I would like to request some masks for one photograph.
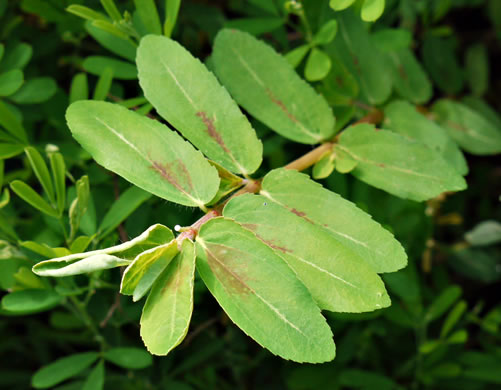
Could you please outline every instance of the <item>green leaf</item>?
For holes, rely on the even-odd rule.
[[[71,253],[78,253],[83,252],[85,251],[92,241],[94,237],[84,236],[79,236],[72,242],[70,248],[69,248]]]
[[[117,201],[115,201],[104,217],[99,227],[98,231],[100,237],[104,237],[110,233],[144,202],[151,198],[151,194],[137,187],[133,186],[122,193]]]
[[[11,110],[0,100],[0,125],[4,127],[8,132],[14,136],[14,137],[22,142],[27,143],[26,133],[23,127],[21,122]]]
[[[93,100],[105,100],[108,94],[112,84],[113,78],[113,70],[111,67],[107,67],[99,77],[93,96]]]
[[[128,40],[129,35],[121,29],[115,24],[108,21],[102,20],[94,20],[92,23],[93,26],[105,32],[110,34],[119,39],[124,40]]]
[[[100,361],[92,370],[89,375],[88,375],[82,388],[82,390],[101,390],[104,388],[105,374],[105,369],[104,362]]]
[[[6,144],[0,143],[0,159],[8,159],[12,157],[16,156],[20,154],[24,151],[24,149],[23,145],[17,144]]]
[[[444,290],[441,293],[432,303],[429,307],[424,317],[424,321],[431,322],[435,320],[445,313],[459,298],[463,292],[459,286],[454,285],[448,287]]]
[[[310,45],[301,45],[289,52],[284,56],[285,58],[293,68],[295,68],[299,65],[310,49]]]
[[[474,111],[483,116],[497,128],[501,128],[501,116],[489,105],[485,101],[480,98],[472,96],[466,96],[462,99],[462,103],[469,107]]]
[[[14,291],[4,296],[1,301],[1,308],[9,312],[20,314],[30,314],[45,311],[51,309],[60,303],[62,299],[62,297],[53,291],[40,289],[24,289],[26,290]]]
[[[321,84],[316,88],[323,95],[329,104],[337,106],[342,105],[347,105],[351,106],[354,98],[358,96],[359,92],[359,87],[358,83],[352,74],[346,68],[339,58],[333,56],[331,63],[331,69],[328,75],[323,79]],[[337,117],[336,128],[345,127],[340,125],[341,121],[339,115],[335,113]]]
[[[106,12],[113,21],[118,22],[122,20],[122,17],[114,1],[115,0],[101,0],[101,3]]]
[[[4,173],[4,165],[5,167],[4,160],[2,159],[0,159],[0,189],[1,189],[3,185]]]
[[[174,28],[176,23],[181,2],[181,0],[165,0],[165,20],[163,28],[165,36],[170,37]]]
[[[90,73],[99,76],[103,73],[106,68],[111,67],[113,71],[114,78],[118,79],[127,80],[132,80],[137,79],[137,71],[136,67],[131,63],[108,57],[100,56],[89,56],[83,61],[82,65],[85,70]]]
[[[473,94],[477,96],[483,96],[489,87],[489,61],[487,49],[484,44],[478,43],[471,46],[467,49],[465,62],[466,68],[466,75],[469,86]]]
[[[468,174],[468,166],[463,154],[455,142],[449,136],[446,130],[434,122],[418,112],[416,107],[404,101],[395,100],[386,107],[384,111],[385,117],[384,123],[385,127],[393,131],[409,138],[420,142],[435,150],[462,175]]]
[[[501,152],[501,130],[480,114],[461,103],[446,99],[441,99],[433,105],[432,109],[436,116],[437,122],[443,126],[448,132],[450,136],[458,143],[460,147],[472,154],[481,155],[487,155],[496,154]]]
[[[169,242],[174,238],[172,231],[164,226],[159,224],[152,226],[140,235],[134,239],[113,247],[83,253],[73,254],[58,258],[40,262],[33,267],[33,272],[40,276],[66,276],[67,269],[66,268],[84,259],[96,257],[96,263],[108,265],[113,261],[119,262],[116,260],[100,256],[107,255],[124,260],[122,265],[129,264],[136,256],[144,251]],[[78,269],[79,266],[70,267],[71,274],[86,272]],[[84,266],[88,269],[93,265],[91,260],[84,262]]]
[[[33,78],[25,82],[21,88],[14,94],[9,97],[13,102],[20,104],[35,104],[44,102],[48,100],[55,94],[57,89],[57,85],[53,78],[47,77],[40,77],[36,78]]]
[[[10,201],[10,193],[8,189],[6,188],[5,187],[2,194],[0,197],[0,209],[1,209],[7,205]]]
[[[19,180],[15,180],[10,183],[11,190],[15,192],[18,196],[35,208],[50,216],[58,218],[59,213],[54,209],[37,193],[27,184]]]
[[[393,84],[396,91],[400,96],[416,104],[426,103],[432,97],[432,85],[427,75],[413,53],[410,49],[402,49],[387,54],[393,66]]]
[[[18,69],[14,69],[0,74],[0,96],[9,96],[16,92],[20,88],[24,81],[24,77],[22,71]]]
[[[420,201],[430,199],[446,191],[459,191],[466,188],[466,183],[460,174],[435,151],[422,144],[387,130],[376,130],[373,125],[361,124],[351,127],[342,133],[338,144],[334,145],[336,153],[348,155],[358,163],[356,167],[352,172],[357,178],[373,186],[384,190],[399,197]]]
[[[335,163],[335,155],[331,152],[327,152],[324,156],[320,158],[314,166],[312,170],[312,175],[314,179],[323,179],[329,176],[334,171]]]
[[[73,237],[75,236],[80,226],[83,217],[87,211],[89,205],[90,191],[90,187],[88,177],[85,175],[80,178],[75,184],[77,196],[72,202],[69,209],[69,215],[71,232],[70,236]]]
[[[235,30],[224,29],[218,33],[214,44],[213,59],[218,77],[228,89],[237,102],[253,116],[281,135],[298,142],[309,144],[314,144],[330,137],[334,132],[334,118],[331,110],[324,99],[316,93],[305,81],[300,78],[284,57],[275,52],[273,48],[246,33]]]
[[[391,93],[392,85],[392,71],[388,68],[386,54],[380,50],[372,41],[370,36],[363,23],[351,10],[347,10],[338,15],[339,32],[331,45],[326,46],[326,50],[329,55],[333,54],[341,59],[348,69],[356,78],[360,86],[362,96],[369,104],[380,104],[387,100]]]
[[[235,29],[247,32],[255,36],[258,36],[275,30],[282,26],[285,22],[283,18],[279,17],[252,17],[248,18],[240,18],[232,19],[224,23],[225,28]]]
[[[139,348],[125,347],[119,347],[117,348],[113,348],[105,352],[103,356],[106,360],[114,364],[127,369],[142,369],[147,367],[151,365],[153,361],[152,356],[144,350]]]
[[[337,33],[338,29],[338,25],[337,20],[332,19],[327,22],[323,24],[313,38],[313,43],[317,45],[325,45],[331,42],[335,37]]]
[[[358,164],[358,161],[350,156],[349,154],[340,154],[342,155],[337,154],[336,156],[336,160],[335,169],[340,173],[345,174],[350,172],[354,170]]]
[[[131,41],[120,38],[112,34],[97,27],[91,23],[93,22],[88,21],[85,24],[85,28],[90,35],[103,47],[111,52],[124,58],[131,61],[135,61],[136,53],[136,47]]]
[[[233,219],[256,234],[258,238],[274,250],[277,255],[284,259],[308,289],[321,309],[338,312],[361,312],[370,311],[389,306],[390,302],[383,283],[372,267],[355,253],[348,249],[327,231],[299,211],[274,200],[266,191],[262,191],[262,195],[245,194],[234,198],[224,208],[224,216]]]
[[[385,229],[368,214],[358,208],[355,204],[324,188],[319,184],[311,180],[307,175],[299,173],[293,170],[278,169],[272,171],[266,175],[262,184],[261,194],[266,196],[306,219],[310,221],[349,248],[367,262],[377,273],[393,272],[405,267],[407,263],[407,256],[403,248],[390,232]]]
[[[403,49],[407,49],[411,47],[412,41],[412,33],[408,29],[402,28],[383,28],[371,33],[371,40],[377,44],[382,51],[388,52],[397,51]]]
[[[372,22],[378,19],[382,14],[384,10],[385,6],[385,0],[364,0],[361,11],[361,19],[367,22]]]
[[[477,225],[471,230],[466,233],[465,236],[466,241],[472,245],[477,246],[481,246],[492,245],[501,242],[501,225],[498,221],[492,220],[488,220],[482,222]]]
[[[36,176],[41,185],[43,189],[47,195],[51,203],[55,204],[55,193],[53,184],[52,179],[46,164],[43,158],[40,154],[34,147],[29,146],[25,148],[25,152]]]
[[[457,94],[463,89],[463,73],[456,57],[452,41],[449,39],[428,35],[424,40],[422,46],[422,52],[423,62],[432,79],[440,89],[449,94]]]
[[[4,52],[5,51],[4,44],[0,43],[0,61],[2,60]],[[1,15],[1,11],[0,13]]]
[[[99,12],[95,11],[90,8],[80,5],[72,4],[74,5],[67,6],[66,11],[80,17],[91,21],[96,20],[109,20],[106,16]]]
[[[355,1],[356,0],[330,0],[329,4],[331,8],[335,10],[336,11],[340,11],[345,9],[351,6]]]
[[[61,153],[50,153],[49,157],[51,169],[54,180],[56,197],[57,201],[57,208],[60,214],[62,214],[64,210],[66,202],[66,192],[65,177],[66,171],[64,159]]]
[[[28,63],[32,57],[33,51],[32,47],[28,44],[24,43],[18,43],[18,44],[6,52],[6,54],[2,60],[0,64],[0,71],[9,71],[15,69],[21,69],[25,67]]]
[[[220,178],[220,185],[217,193],[208,205],[213,205],[217,203],[229,194],[245,184],[244,180],[239,176],[235,175],[219,165],[219,164],[209,160],[210,164],[214,166],[217,170]]]
[[[72,82],[70,87],[69,98],[69,102],[72,103],[79,100],[84,100],[88,99],[89,93],[88,86],[88,82],[86,73],[78,73],[73,77]]]
[[[182,251],[174,259],[154,284],[143,308],[141,319],[141,336],[149,352],[155,355],[166,355],[182,341],[187,333],[193,310],[193,297],[195,262],[195,249],[193,243],[185,239],[182,244]]]
[[[134,302],[138,301],[145,295],[161,274],[167,267],[179,251],[177,241],[174,239],[167,243],[140,253],[127,268],[123,275],[120,288],[120,292],[125,295],[132,295]]]
[[[262,160],[262,145],[248,121],[228,93],[202,63],[176,42],[164,37],[148,36],[142,39],[138,51],[137,62],[141,86],[147,99],[154,105],[158,113],[177,129],[208,157],[232,172],[250,174],[258,168]]]
[[[201,227],[197,240],[197,269],[206,285],[230,318],[234,322],[248,335],[261,345],[280,357],[298,362],[318,363],[333,360],[335,353],[335,348],[330,329],[307,289],[297,278],[294,273],[280,257],[275,254],[273,250],[257,238],[254,234],[233,221],[221,218],[213,218]]]
[[[148,33],[159,35],[163,34],[159,15],[154,0],[134,0],[135,7],[139,17],[148,31]]]
[[[165,199],[185,205],[202,207],[211,200],[218,190],[219,182],[216,169],[210,166],[203,156],[177,134],[158,121],[142,116],[119,105],[104,102],[80,101],[70,105],[66,115],[69,127],[77,140],[94,158],[99,164],[116,173],[143,189]]]
[[[97,352],[87,352],[76,354],[56,360],[50,364],[39,369],[32,377],[32,387],[39,389],[43,389],[52,387],[64,381],[65,380],[75,376],[88,367],[98,359],[99,355]]]
[[[305,78],[309,81],[317,81],[321,80],[325,78],[329,72],[332,64],[329,56],[319,49],[313,48],[310,53],[307,60],[305,68]]]
[[[449,334],[452,329],[457,323],[466,310],[467,309],[467,305],[466,301],[462,301],[458,302],[455,306],[450,312],[446,318],[442,326],[440,334],[440,338],[445,338]]]

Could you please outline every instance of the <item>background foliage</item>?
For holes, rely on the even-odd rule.
[[[183,1],[174,28],[174,1],[157,2],[161,21],[147,11],[150,1],[122,1],[117,14],[109,1],[0,1],[0,274],[1,301],[0,388],[120,389],[238,389],[392,389],[396,388],[465,389],[491,389],[501,385],[501,306],[497,297],[501,275],[500,247],[500,169],[495,154],[499,152],[501,81],[495,71],[500,63],[501,7],[497,0],[302,1]],[[195,284],[195,310],[186,340],[166,357],[153,357],[145,351],[138,328],[142,305],[118,294],[121,275],[118,269],[54,280],[37,276],[30,271],[35,262],[95,248],[104,248],[129,240],[156,223],[187,226],[203,214],[155,197],[101,167],[72,137],[64,116],[69,103],[88,98],[115,102],[144,115],[157,116],[151,104],[143,96],[137,80],[134,42],[148,32],[170,35],[210,67],[225,60],[210,57],[217,32],[224,27],[237,28],[258,36],[284,55],[300,74],[325,96],[336,116],[336,129],[365,117],[398,133],[421,120],[406,104],[419,104],[419,111],[443,126],[419,133],[420,141],[445,153],[466,178],[469,189],[458,193],[444,194],[426,202],[402,199],[402,187],[390,189],[382,177],[366,183],[342,172],[350,171],[349,163],[324,161],[311,172],[327,188],[354,202],[395,235],[407,252],[410,264],[399,272],[382,276],[393,303],[390,307],[364,314],[324,313],[335,334],[337,349],[335,361],[317,365],[291,363],[273,356],[234,326],[198,278]],[[276,134],[256,119],[251,122],[263,142],[264,162],[257,175],[284,165],[312,149]],[[84,5],[104,14],[103,5],[116,23],[86,21],[65,10],[69,5]],[[466,152],[467,167],[446,144],[448,137],[438,137],[445,130]],[[356,137],[342,136],[338,147],[357,145]],[[424,188],[428,193],[413,196],[419,201],[430,197],[434,188]],[[254,116],[252,102],[240,104]],[[294,140],[314,144],[299,133]],[[240,92],[228,83],[228,89],[236,98]],[[356,31],[362,20],[374,22]],[[450,114],[463,127],[451,126]],[[475,131],[488,138],[467,137]],[[332,9],[350,7],[336,14]]]

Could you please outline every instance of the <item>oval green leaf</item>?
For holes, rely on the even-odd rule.
[[[137,79],[137,70],[134,64],[109,57],[101,56],[89,56],[83,61],[82,65],[85,70],[90,73],[99,76],[102,74],[105,69],[109,67],[113,69],[113,75],[115,79],[132,80]]]
[[[41,289],[27,289],[25,290],[15,291],[8,294],[3,297],[1,303],[1,308],[12,313],[26,314],[35,313],[51,309],[57,305],[62,301],[62,297],[54,291]]]
[[[221,218],[214,218],[202,226],[197,237],[197,268],[206,285],[233,322],[258,343],[280,357],[298,362],[318,363],[333,360],[335,353],[335,348],[330,329],[306,287],[299,281],[294,273],[278,255],[251,232],[232,220]]]
[[[166,355],[182,341],[187,333],[193,309],[193,297],[195,262],[195,249],[193,243],[184,239],[181,253],[177,255],[154,284],[143,308],[141,319],[141,336],[149,352],[155,355]]]
[[[66,118],[74,137],[94,158],[99,164],[116,173],[143,189],[165,199],[185,205],[202,207],[211,200],[218,190],[219,182],[216,169],[212,167],[204,157],[176,133],[157,121],[140,115],[121,106],[105,102],[79,101],[72,104],[67,111]]]
[[[125,347],[119,347],[117,348],[113,348],[105,352],[103,356],[106,360],[114,364],[127,369],[142,369],[147,367],[151,365],[153,361],[152,356],[144,350],[139,348]]]
[[[309,144],[315,144],[333,135],[335,122],[333,114],[326,101],[312,89],[310,85],[300,78],[286,59],[280,55],[270,46],[248,34],[237,30],[224,29],[218,33],[214,46],[213,59],[216,73],[221,81],[228,89],[237,102],[253,116],[281,135],[298,142]]]
[[[356,167],[352,172],[355,176],[366,183],[400,197],[420,201],[430,199],[446,191],[459,191],[466,188],[466,183],[462,176],[437,152],[418,142],[409,139],[387,130],[376,130],[373,125],[361,124],[349,128],[343,132],[338,143],[334,146],[337,153],[346,154],[358,163]]]
[[[24,81],[24,77],[22,71],[18,69],[14,69],[0,74],[0,96],[7,96],[11,95],[17,91],[22,85]]]
[[[176,42],[166,37],[149,35],[142,39],[138,49],[137,62],[139,72],[140,84],[147,98],[164,118],[177,129],[207,156],[232,172],[250,174],[258,168],[262,160],[262,145],[247,119],[241,112],[226,90],[222,87],[214,76],[202,63]]]

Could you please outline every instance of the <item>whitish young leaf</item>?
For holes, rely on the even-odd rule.
[[[34,388],[41,389],[50,388],[69,378],[70,378],[78,374],[97,360],[100,355],[96,352],[84,352],[59,359],[40,369],[32,376],[32,385]]]
[[[495,244],[501,241],[501,225],[498,221],[492,220],[488,220],[482,222],[477,225],[471,230],[465,234],[465,238],[471,245],[478,246],[482,246]]]
[[[169,242],[169,243],[150,249],[139,254],[127,268],[123,274],[120,291],[123,295],[133,295],[133,301],[137,301],[143,297],[179,251],[176,239]]]
[[[94,158],[99,164],[116,173],[143,189],[165,199],[188,206],[197,206],[201,207],[212,199],[218,190],[219,180],[216,169],[212,167],[203,156],[177,134],[159,122],[140,115],[121,106],[105,102],[77,101],[70,106],[66,115],[69,127],[77,140]]]
[[[166,355],[182,341],[187,333],[193,309],[193,297],[195,262],[195,249],[193,243],[188,240],[183,240],[182,251],[174,259],[154,284],[143,308],[141,319],[141,336],[149,352],[156,355]]]
[[[109,248],[82,253],[75,254],[40,262],[33,267],[33,272],[38,275],[43,276],[63,276],[72,275],[98,269],[94,264],[102,264],[106,269],[115,262],[115,266],[125,265],[130,263],[137,255],[146,250],[171,241],[174,237],[171,230],[160,224],[156,224],[149,228],[139,236],[130,241]],[[92,259],[84,262],[81,269],[76,265],[68,269],[67,267],[77,264],[81,261],[88,258]],[[93,264],[93,258],[95,258],[95,263]]]
[[[143,38],[138,49],[137,64],[139,72],[140,84],[147,98],[155,107],[159,114],[177,129],[207,156],[232,172],[250,174],[258,168],[262,160],[262,145],[247,119],[241,112],[226,90],[222,87],[214,76],[202,63],[176,42],[166,37],[149,35]]]
[[[272,47],[246,33],[236,30],[224,29],[217,35],[214,46],[213,58],[216,74],[238,103],[252,115],[278,133],[285,137],[301,143],[314,144],[330,137],[334,132],[334,117],[326,101],[311,88],[305,81],[300,78],[286,59],[274,51]]]
[[[389,306],[390,302],[382,281],[371,266],[355,253],[341,243],[328,231],[295,209],[290,209],[276,201],[264,191],[264,195],[243,195],[233,198],[224,208],[224,216],[235,220],[244,227],[252,231],[266,244],[275,250],[276,254],[285,260],[308,289],[321,309],[339,312],[361,312],[370,311]]]
[[[339,13],[338,19],[339,31],[332,43],[325,47],[328,54],[332,52],[338,56],[348,68],[348,69],[356,78],[360,86],[362,96],[369,104],[381,104],[390,96],[392,87],[392,71],[388,68],[387,63],[386,53],[382,52],[372,41],[369,34],[360,18],[355,15],[351,9]]]
[[[496,127],[494,124],[477,112],[465,105],[461,103],[446,99],[441,99],[431,108],[436,115],[437,122],[443,126],[448,132],[451,137],[467,152],[478,155],[487,155],[496,154],[501,152],[501,129]]]
[[[362,124],[351,127],[342,133],[339,143],[335,145],[336,152],[340,154],[347,154],[358,163],[352,173],[362,181],[400,197],[420,201],[432,198],[446,191],[458,191],[466,188],[466,183],[460,174],[437,152],[418,142],[409,139],[387,130],[377,130],[373,125]]]
[[[394,272],[406,266],[407,262],[407,257],[403,248],[390,232],[385,229],[368,214],[349,201],[337,194],[324,188],[306,175],[293,170],[278,169],[272,171],[266,175],[263,181],[261,194],[282,205],[290,211],[322,229],[350,248],[369,264],[377,273]]]
[[[454,141],[450,138],[445,129],[440,126],[417,111],[416,107],[405,101],[396,100],[389,104],[384,111],[385,114],[384,125],[388,129],[407,137],[418,141],[439,152],[445,160],[451,164],[462,176],[468,173],[468,166],[463,154]]]
[[[335,348],[330,329],[306,287],[299,281],[294,273],[280,257],[250,231],[242,227],[234,221],[222,218],[214,218],[202,226],[197,237],[197,268],[206,285],[230,318],[247,334],[261,345],[282,358],[300,362],[318,363],[333,360],[335,353]]]

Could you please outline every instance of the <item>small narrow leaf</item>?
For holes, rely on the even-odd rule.
[[[142,116],[119,105],[104,102],[80,101],[71,105],[67,112],[68,124],[75,138],[94,158],[99,164],[116,173],[143,189],[165,199],[188,206],[202,206],[211,200],[218,190],[219,181],[216,169],[210,166],[203,156],[177,134],[158,121]]]
[[[314,179],[323,179],[329,176],[334,171],[335,165],[335,156],[332,152],[328,152],[321,158],[315,164],[312,170],[312,175]]]
[[[165,20],[163,30],[165,36],[170,37],[174,28],[176,23],[181,2],[181,0],[165,0]]]
[[[466,52],[466,60],[465,58],[467,79],[469,86],[473,94],[477,96],[482,96],[489,89],[489,61],[487,49],[483,44],[479,43],[469,47]]]
[[[142,369],[147,367],[151,365],[153,361],[152,356],[142,349],[138,348],[124,347],[120,347],[118,348],[113,348],[105,352],[103,356],[105,360],[124,368],[131,369]]]
[[[293,170],[277,169],[267,174],[263,180],[261,192],[297,215],[301,216],[327,232],[344,245],[350,248],[369,264],[379,273],[396,271],[406,266],[407,262],[407,256],[401,245],[390,232],[385,229],[368,214],[349,201],[339,195],[324,188],[319,184],[311,180],[307,175],[299,173]]]
[[[160,224],[156,224],[149,228],[139,236],[132,240],[113,247],[83,253],[73,254],[58,258],[40,262],[33,267],[33,272],[38,275],[43,276],[64,276],[65,268],[86,258],[98,256],[107,255],[124,260],[124,265],[129,263],[139,254],[146,250],[171,241],[174,237],[171,230]],[[103,264],[110,264],[115,260],[117,265],[119,260],[103,257]],[[77,270],[74,266],[71,270]],[[85,263],[90,265],[90,262]]]
[[[32,385],[34,388],[41,389],[50,388],[78,374],[88,367],[98,359],[99,355],[97,352],[86,352],[73,355],[59,359],[46,366],[43,367],[34,374],[32,378]]]
[[[123,39],[116,36],[95,26],[92,22],[88,21],[85,24],[85,28],[90,35],[102,46],[113,53],[118,55],[126,59],[131,61],[135,61],[136,52],[136,48],[133,43],[129,40]]]
[[[69,236],[73,237],[75,236],[80,226],[83,217],[86,213],[89,205],[90,193],[90,189],[88,177],[84,174],[75,184],[77,196],[70,205],[69,210],[69,215],[71,232]]]
[[[101,3],[103,7],[111,19],[115,21],[115,22],[119,22],[122,18],[122,17],[114,1],[115,0],[101,0]]]
[[[92,370],[86,379],[84,384],[81,390],[101,390],[104,388],[105,374],[105,369],[104,362],[100,361]]]
[[[7,96],[11,95],[17,91],[22,85],[24,81],[24,77],[22,71],[18,69],[14,69],[0,74],[0,96]]]
[[[55,204],[55,193],[53,183],[47,166],[44,160],[38,151],[30,146],[25,148],[25,152],[36,176],[42,187],[46,193],[51,202]]]
[[[27,184],[19,180],[15,180],[10,183],[10,187],[16,194],[33,207],[52,217],[58,217],[59,213],[54,209],[37,193]]]
[[[96,20],[109,20],[106,16],[99,12],[95,11],[90,8],[81,5],[73,4],[66,8],[66,11],[80,17],[91,21]]]
[[[134,211],[142,204],[146,201],[151,198],[151,194],[137,187],[132,186],[120,195],[119,199],[112,205],[103,218],[98,230],[100,237],[104,237],[112,231],[130,215]]]
[[[31,58],[33,53],[33,49],[29,44],[25,43],[20,43],[9,49],[0,64],[0,71],[9,71],[15,69],[22,69],[27,65]]]
[[[184,239],[181,253],[177,255],[171,263],[154,284],[144,306],[141,318],[141,336],[149,352],[155,355],[166,355],[182,341],[187,333],[193,310],[193,297],[195,262],[195,248],[192,242]]]
[[[332,19],[322,25],[318,32],[314,35],[313,42],[318,45],[324,45],[330,43],[335,37],[337,33],[338,27],[337,20]]]
[[[247,334],[261,345],[280,357],[298,362],[318,363],[333,360],[335,353],[335,348],[330,329],[309,292],[283,260],[269,247],[261,241],[250,231],[231,220],[220,218],[214,218],[202,226],[197,237],[197,269],[206,285],[230,318]]]
[[[69,102],[72,103],[79,100],[84,100],[88,99],[89,93],[87,76],[86,73],[78,73],[73,77],[72,82],[70,87],[70,91]]]
[[[56,197],[57,201],[57,208],[60,214],[64,211],[66,200],[66,192],[65,177],[66,171],[65,164],[63,156],[59,153],[50,153],[49,157],[51,169],[54,180]]]
[[[0,125],[4,127],[8,132],[14,136],[14,137],[22,142],[27,143],[26,133],[23,127],[21,122],[7,106],[0,100]]]
[[[400,197],[420,201],[432,198],[446,191],[459,191],[466,188],[466,183],[459,173],[435,151],[420,143],[408,139],[387,130],[376,130],[373,125],[361,124],[351,127],[342,133],[339,143],[335,145],[335,151],[341,155],[346,154],[358,162],[357,167],[351,172],[359,179],[373,186],[381,189]]]
[[[125,295],[133,295],[133,301],[139,301],[147,292],[160,275],[166,268],[179,251],[176,239],[168,243],[145,251],[139,254],[124,272],[120,288],[120,292]]]
[[[0,159],[7,159],[16,156],[20,154],[24,151],[24,149],[23,145],[19,144],[8,144],[0,143]]]
[[[224,27],[244,31],[256,36],[262,35],[262,34],[276,30],[284,24],[284,19],[281,17],[251,17],[249,18],[243,18],[233,19],[225,22]]]
[[[329,4],[331,8],[335,10],[336,11],[340,11],[345,9],[352,5],[355,1],[356,0],[330,0]]]
[[[424,317],[424,319],[427,323],[435,320],[445,313],[459,298],[463,292],[459,286],[454,285],[448,287],[444,290],[441,293],[438,297],[436,297],[431,305],[428,309]]]
[[[93,100],[105,100],[108,94],[112,84],[113,78],[113,70],[111,67],[107,67],[100,76],[97,83],[93,96]]]
[[[470,153],[478,155],[487,155],[496,154],[501,152],[501,130],[480,114],[461,103],[446,99],[442,99],[435,103],[432,109],[436,115],[437,122],[443,126],[448,132],[450,136],[458,143],[460,147]]]
[[[323,228],[295,209],[290,209],[276,201],[264,192],[262,196],[247,194],[236,197],[227,204],[224,210],[224,216],[233,219],[253,232],[291,267],[310,292],[321,309],[338,312],[361,312],[370,311],[389,306],[390,302],[383,283],[372,267],[355,253],[347,248]]]
[[[295,68],[299,65],[310,49],[310,45],[301,45],[289,52],[284,56],[285,58],[293,68]]]
[[[330,137],[334,132],[334,125],[335,121],[331,110],[324,99],[315,92],[305,81],[300,78],[285,58],[278,54],[270,46],[248,34],[237,30],[224,29],[217,35],[214,46],[213,59],[216,73],[222,82],[228,89],[237,102],[256,118],[284,137],[306,144],[314,144]]]
[[[107,67],[113,68],[113,75],[115,79],[132,80],[137,79],[137,71],[136,67],[131,63],[108,57],[100,56],[89,56],[83,61],[82,65],[85,70],[90,73],[95,75],[100,76]]]
[[[445,160],[451,164],[462,176],[468,173],[468,165],[461,151],[455,142],[450,138],[445,129],[418,112],[416,107],[404,101],[395,100],[386,107],[384,112],[385,116],[384,124],[388,129],[414,140],[418,141],[439,152]]]
[[[250,174],[258,168],[262,160],[262,146],[250,124],[225,89],[220,85],[215,77],[202,63],[176,42],[165,37],[148,36],[142,39],[138,51],[137,63],[139,71],[140,84],[147,98],[164,118],[176,128],[208,157],[232,172]]]
[[[128,33],[119,28],[117,25],[108,21],[102,20],[94,20],[92,23],[93,26],[122,40],[128,40],[129,35],[128,34]]]
[[[149,33],[160,35],[162,34],[162,29],[158,12],[154,0],[134,0],[135,7],[138,14],[143,24],[147,29]]]
[[[325,78],[329,72],[332,64],[329,56],[319,49],[313,48],[308,57],[305,68],[305,78],[310,81],[317,81],[321,80]]]

